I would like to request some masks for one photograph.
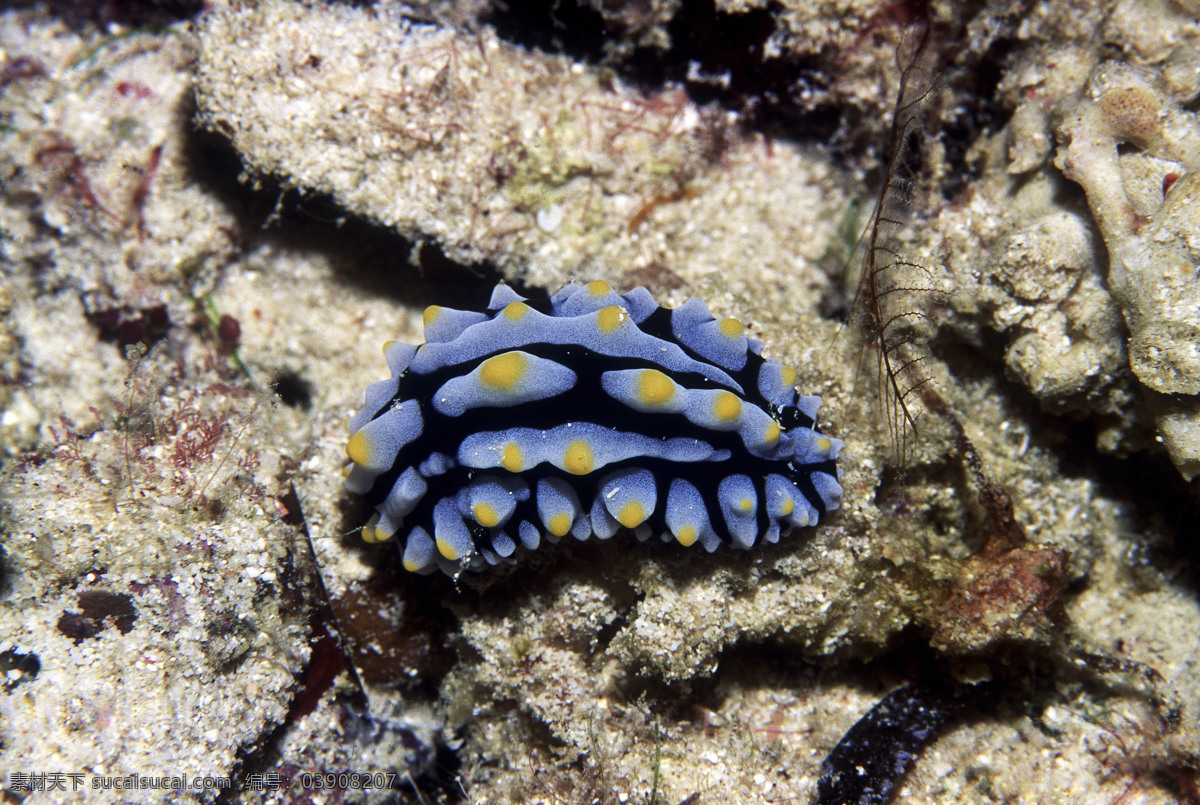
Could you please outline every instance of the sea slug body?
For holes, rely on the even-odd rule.
[[[424,313],[426,344],[417,346],[391,341],[383,348],[392,376],[367,388],[361,409],[351,420],[347,453],[353,463],[345,487],[369,500],[378,513],[361,532],[372,543],[403,533],[403,565],[414,572],[479,570],[565,536],[609,538],[625,527],[641,541],[654,535],[714,551],[722,542],[746,550],[758,541],[777,542],[784,529],[814,525],[820,516],[841,506],[842,492],[835,460],[843,443],[815,430],[819,398],[797,395],[794,371],[760,356],[761,346],[736,319],[715,320],[704,303],[693,298],[677,309],[661,308],[644,287],[619,295],[604,281],[568,285],[546,302],[528,301],[503,284],[495,288],[486,313],[431,306]]]

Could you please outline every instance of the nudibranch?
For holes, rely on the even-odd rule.
[[[843,494],[835,461],[843,443],[816,430],[819,398],[797,394],[794,370],[761,357],[761,341],[748,337],[737,319],[715,320],[705,303],[693,298],[674,310],[660,307],[644,287],[620,295],[603,281],[570,285],[545,302],[529,301],[504,284],[496,287],[485,312],[431,306],[424,311],[425,345],[390,342],[383,349],[392,377],[367,387],[361,409],[350,421],[348,489],[365,497],[377,512],[361,533],[372,543],[403,534],[403,565],[414,572],[479,570],[563,537],[609,539],[623,527],[643,541],[655,535],[688,546],[750,548],[759,541],[776,543],[785,529],[815,525],[820,516],[840,506]]]

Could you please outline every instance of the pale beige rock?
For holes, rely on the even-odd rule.
[[[1081,99],[1059,128],[1064,140],[1056,164],[1087,191],[1089,204],[1105,239],[1109,260],[1106,284],[1122,309],[1129,331],[1129,362],[1139,381],[1154,392],[1194,397],[1200,393],[1200,192],[1195,172],[1200,165],[1200,122],[1163,93],[1151,74],[1124,64],[1108,62],[1096,68]],[[1189,479],[1195,476],[1200,454],[1192,452],[1196,441],[1176,418],[1169,429],[1160,424],[1160,432],[1177,466]],[[1156,159],[1121,159],[1117,146],[1127,144],[1137,147],[1145,155]],[[1153,191],[1129,192],[1140,185],[1159,186],[1164,197],[1158,206],[1146,200]]]
[[[253,172],[280,175],[292,185],[333,195],[341,204],[416,241],[433,240],[455,261],[492,263],[510,278],[550,288],[566,278],[603,278],[619,285],[625,275],[702,277],[737,259],[743,270],[725,280],[742,289],[774,283],[797,269],[809,286],[828,281],[809,267],[825,252],[848,202],[844,178],[827,156],[739,134],[725,112],[694,105],[678,87],[643,95],[605,71],[508,45],[487,29],[474,34],[405,22],[397,5],[384,3],[370,10],[333,6],[317,10],[287,2],[268,2],[207,15],[202,25],[196,91],[203,124],[230,137]]]

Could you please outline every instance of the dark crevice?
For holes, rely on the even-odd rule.
[[[305,411],[311,410],[314,391],[312,384],[297,371],[289,369],[284,369],[277,372],[272,379],[271,386],[276,394],[285,405]]]
[[[1197,503],[1193,490],[1163,452],[1142,452],[1123,457],[1100,452],[1096,447],[1099,425],[1094,417],[1059,415],[1042,410],[1040,400],[1021,384],[1005,381],[1006,371],[1003,359],[1007,343],[1005,334],[982,330],[982,341],[973,345],[941,334],[931,345],[933,352],[949,366],[951,376],[969,382],[997,379],[996,394],[1007,399],[1006,408],[1022,412],[1031,437],[1030,447],[1052,451],[1062,477],[1086,478],[1095,483],[1097,496],[1127,504],[1134,520],[1148,525],[1145,531],[1165,534],[1172,544],[1130,543],[1129,550],[1130,571],[1136,573],[1140,567],[1164,571],[1182,560],[1188,564],[1190,587],[1200,591],[1200,542],[1192,538]]]
[[[93,27],[104,30],[114,26],[137,28],[164,26],[194,17],[205,8],[205,0],[17,0],[9,5],[18,8],[41,8],[75,30]]]
[[[613,33],[599,13],[576,2],[537,0],[510,5],[486,18],[502,38],[524,47],[567,55],[576,60],[607,66],[632,85],[648,91],[672,83],[684,86],[696,104],[715,103],[739,114],[745,128],[825,143],[844,125],[840,112],[831,105],[815,110],[806,108],[804,98],[826,89],[831,81],[817,57],[799,59],[787,56],[765,57],[770,39],[777,31],[776,6],[734,14],[719,13],[712,0],[684,4],[665,27],[671,43],[669,50],[640,44],[619,56],[614,54]]]
[[[842,96],[837,86],[845,77],[841,64],[849,52],[824,51],[801,55],[777,50],[772,39],[780,36],[784,10],[777,4],[740,13],[720,13],[712,0],[683,4],[664,26],[670,48],[642,44],[620,47],[615,39],[630,34],[612,14],[607,18],[579,0],[535,0],[499,8],[484,20],[496,27],[500,37],[516,44],[608,67],[631,85],[649,91],[670,83],[682,85],[696,104],[714,103],[737,114],[740,126],[772,136],[828,146],[837,155],[869,168],[878,158],[886,121]],[[942,189],[944,198],[953,198],[976,176],[980,167],[967,162],[968,149],[981,137],[1002,129],[1013,112],[999,97],[998,89],[1004,66],[1019,42],[998,34],[981,55],[963,47],[966,26],[993,11],[987,3],[975,3],[958,9],[952,21],[940,23],[934,33],[940,55],[939,81],[953,92],[953,107],[929,110],[928,131],[942,130],[948,164]],[[873,37],[875,25],[914,31],[932,15],[926,2],[896,3],[865,22],[861,37]],[[993,22],[1002,33],[1015,24],[1020,14],[1013,12]]]
[[[497,5],[484,21],[495,27],[500,37],[526,48],[568,55],[575,59],[595,63],[603,62],[605,55],[604,46],[608,37],[603,17],[596,11],[571,0],[560,2],[556,0],[526,0],[522,2]]]
[[[483,308],[500,274],[491,264],[462,264],[448,257],[438,245],[427,241],[414,248],[415,244],[383,225],[347,211],[328,194],[302,192],[291,187],[279,176],[256,176],[253,184],[237,180],[245,171],[240,157],[228,139],[218,133],[199,130],[187,134],[185,160],[192,179],[232,210],[241,227],[232,236],[243,253],[263,243],[273,244],[281,250],[310,251],[324,254],[348,283],[370,290],[371,294],[418,306],[454,298],[470,308]]]

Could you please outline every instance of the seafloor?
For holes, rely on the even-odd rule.
[[[100,1],[23,3],[0,12],[0,672],[0,797],[4,802],[937,803],[1200,803],[1200,485],[1200,8],[1195,1],[825,2],[336,3]],[[639,544],[631,537],[548,546],[483,575],[413,577],[400,569],[395,546],[359,540],[367,507],[344,489],[346,424],[366,386],[387,375],[379,344],[420,340],[424,306],[479,307],[500,278],[531,296],[596,277],[622,290],[641,284],[672,308],[693,295],[744,322],[822,403],[821,428],[841,440],[845,506],[820,524],[747,552]],[[864,273],[881,284],[855,301],[864,253],[857,244],[886,180],[889,218]],[[901,399],[918,421],[898,439],[880,356],[912,356],[920,368],[899,373]],[[899,688],[941,714],[880,726],[878,703]],[[132,775],[229,778],[230,789],[114,788]],[[867,712],[860,755],[833,748]],[[888,170],[888,145],[900,140],[907,158]],[[908,60],[926,29],[929,63]],[[889,136],[899,98],[908,126]]]

